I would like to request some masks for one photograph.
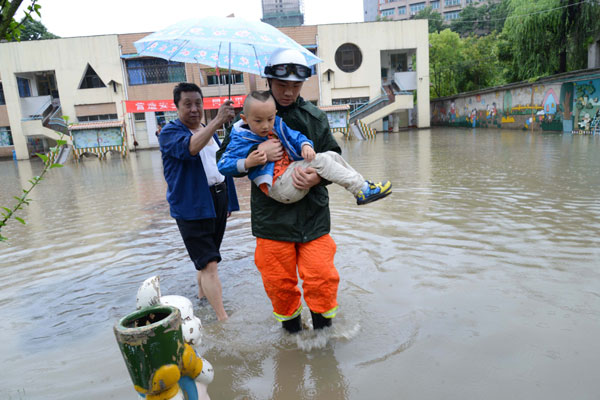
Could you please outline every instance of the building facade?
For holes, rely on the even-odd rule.
[[[43,153],[56,144],[60,132],[66,133],[66,139],[78,157],[90,150],[88,144],[97,139],[97,147],[118,141],[120,126],[122,139],[118,145],[129,150],[158,148],[156,132],[159,125],[178,117],[172,100],[172,90],[178,82],[193,82],[201,87],[205,100],[205,121],[210,121],[216,114],[219,104],[227,95],[230,82],[232,99],[245,96],[250,90],[268,90],[268,82],[260,76],[233,71],[229,74],[204,65],[173,62],[137,55],[133,43],[150,33],[134,33],[7,43],[0,44],[0,157],[31,158],[37,153]],[[348,105],[354,110],[361,107],[361,114],[355,117],[376,129],[411,125],[423,127],[429,124],[428,51],[427,22],[422,20],[284,27],[279,29],[324,60],[313,68],[313,74],[303,85],[301,96],[319,106]],[[61,116],[67,116],[70,128],[66,129]],[[82,149],[81,142],[88,143]],[[416,91],[417,103],[413,100]],[[95,149],[92,154],[100,155]]]
[[[320,25],[318,29],[319,43],[317,55],[324,60],[318,66],[320,82],[320,105],[350,104],[351,108],[351,122],[359,119],[377,130],[396,130],[400,127],[416,126],[420,128],[429,126],[429,67],[428,26],[425,20],[389,21],[363,23],[337,24]]]
[[[263,16],[262,21],[276,27],[283,27],[300,26],[304,24],[304,17],[303,4],[302,0],[262,0],[262,6]]]
[[[470,5],[477,6],[486,0],[363,0],[364,14],[364,21],[366,22],[384,19],[389,20],[405,20],[409,19],[427,7],[431,7],[433,10],[442,14],[444,21],[448,22],[458,18],[461,11],[466,7]]]

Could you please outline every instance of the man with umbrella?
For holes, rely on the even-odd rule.
[[[300,189],[310,189],[309,193],[300,201],[290,204],[280,203],[266,196],[256,185],[252,185],[251,196],[252,234],[258,238],[254,261],[261,274],[265,290],[272,303],[275,317],[289,333],[295,333],[302,329],[301,317],[302,301],[297,276],[303,280],[304,299],[311,313],[314,330],[329,326],[338,309],[337,298],[339,276],[333,262],[336,249],[335,243],[330,236],[330,215],[326,182],[311,168],[297,168],[293,175],[294,186]],[[264,71],[277,107],[277,113],[290,128],[301,132],[313,142],[315,152],[334,151],[341,154],[341,149],[331,134],[326,115],[315,106],[299,96],[303,84],[312,74],[303,54],[294,48],[273,52]],[[260,144],[258,148],[266,152],[268,161],[277,161],[283,157],[282,145],[274,138]],[[229,142],[227,136],[217,157],[223,152]]]
[[[197,278],[200,298],[205,296],[215,311],[218,321],[226,320],[228,316],[223,306],[221,282],[218,275],[217,266],[221,260],[220,247],[222,241],[229,212],[239,210],[235,188],[232,178],[226,178],[220,174],[216,166],[215,155],[220,143],[215,131],[234,117],[234,111],[230,101],[226,102],[220,107],[216,116],[206,125],[202,124],[203,99],[200,87],[191,83],[180,83],[174,89],[173,93],[178,115],[178,119],[167,124],[158,137],[162,156],[164,175],[168,186],[167,195],[171,215],[176,221],[188,253],[197,270]]]

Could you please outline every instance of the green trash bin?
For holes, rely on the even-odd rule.
[[[167,381],[178,381],[178,376],[175,380],[173,373],[179,374],[183,367],[182,359],[184,348],[184,342],[181,327],[182,322],[180,312],[177,308],[171,306],[159,305],[142,309],[132,313],[120,319],[114,327],[114,331],[117,341],[136,391],[143,395],[160,393],[171,388],[168,383],[166,388],[163,382],[156,383],[156,372],[163,367],[162,372],[165,372],[165,368],[170,368],[170,377]]]

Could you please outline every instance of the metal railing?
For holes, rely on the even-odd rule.
[[[350,124],[361,118],[384,107],[386,105],[390,103],[388,95],[382,86],[382,94],[376,98],[360,107],[356,108],[353,112],[350,113]]]

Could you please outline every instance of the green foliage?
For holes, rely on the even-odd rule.
[[[443,20],[442,16],[439,12],[433,11],[432,7],[429,6],[424,8],[424,9],[420,11],[414,16],[410,19],[428,19],[428,25],[429,33],[440,32],[443,28]]]
[[[61,167],[64,165],[53,162],[55,161],[62,146],[66,145],[66,140],[63,140],[64,134],[59,133],[60,137],[56,142],[56,146],[52,147],[47,155],[38,153],[36,155],[44,162],[44,167],[39,175],[29,179],[30,186],[26,189],[22,189],[23,193],[21,196],[13,196],[17,203],[11,208],[2,206],[0,214],[2,218],[0,221],[0,242],[7,240],[7,237],[3,236],[1,232],[3,227],[7,225],[8,221],[13,218],[22,224],[26,224],[24,219],[15,215],[20,210],[26,205],[30,205],[31,199],[28,197],[31,192],[43,179],[46,173],[51,169]]]
[[[24,22],[20,32],[20,40],[27,41],[33,40],[52,39],[59,37],[49,32],[45,26],[39,21],[31,19],[29,19]]]
[[[495,31],[500,32],[504,26],[504,22],[508,14],[508,8],[509,0],[501,0],[503,1],[482,4],[477,7],[470,5],[464,8],[461,12],[458,19],[451,21],[451,30],[458,33],[462,36],[473,35],[471,34],[482,35],[487,35]]]
[[[33,15],[35,14],[39,17],[41,17],[40,10],[41,6],[37,4],[38,0],[30,0],[29,4],[25,9],[23,18],[18,22],[14,17],[24,0],[0,0],[0,39],[4,39],[10,41],[20,41],[21,31],[25,22],[33,20]]]
[[[437,33],[433,33],[429,34],[430,51],[430,64],[431,98],[440,97],[458,93],[458,66],[463,63],[462,48],[463,44],[458,34],[447,29]]]
[[[505,39],[510,45],[509,49],[505,49],[504,56],[510,59],[510,67],[507,78],[511,81],[525,80],[535,76],[546,76],[571,70],[586,68],[587,64],[587,46],[591,37],[595,37],[600,31],[600,3],[593,1],[582,2],[578,0],[540,0],[533,2],[526,0],[510,0],[509,7],[510,14],[504,26],[502,34]]]

